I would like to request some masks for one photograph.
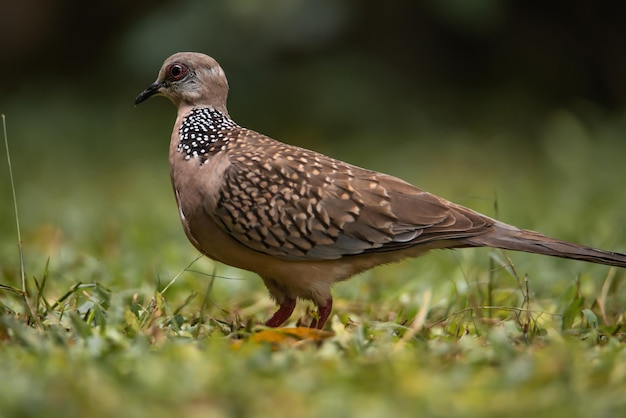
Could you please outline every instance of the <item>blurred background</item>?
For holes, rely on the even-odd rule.
[[[56,276],[70,275],[69,281],[111,281],[111,277],[164,279],[185,266],[196,254],[182,234],[169,184],[166,152],[176,109],[161,97],[134,108],[133,98],[154,80],[164,58],[177,51],[198,51],[214,56],[225,69],[231,88],[228,111],[238,123],[289,143],[314,149],[355,164],[397,175],[434,193],[512,223],[564,238],[626,252],[626,195],[624,191],[626,144],[626,2],[561,1],[445,0],[395,2],[318,0],[126,1],[115,0],[79,6],[70,0],[3,2],[0,10],[0,112],[6,115],[28,267],[40,276],[48,257]],[[12,282],[18,265],[13,210],[4,153],[0,173],[0,264],[6,281]],[[85,278],[76,273],[78,264],[85,267]]]

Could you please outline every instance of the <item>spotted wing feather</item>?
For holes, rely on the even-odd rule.
[[[255,146],[237,150],[236,146],[229,150],[231,165],[225,172],[217,206],[212,214],[231,236],[250,248],[271,255],[292,260],[333,259],[365,253],[393,251],[441,239],[457,239],[478,234],[489,224],[488,219],[472,211],[451,204],[396,178],[357,167],[311,151],[287,146],[249,131],[245,140],[258,142]]]

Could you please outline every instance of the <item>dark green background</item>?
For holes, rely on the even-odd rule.
[[[56,259],[62,258],[60,242],[83,247],[87,254],[111,245],[111,261],[140,248],[159,260],[167,245],[187,245],[180,229],[169,187],[166,150],[176,110],[166,100],[157,98],[135,109],[132,99],[153,81],[163,60],[175,51],[190,50],[212,54],[225,68],[231,87],[229,110],[236,122],[289,143],[312,148],[359,165],[395,174],[433,192],[515,224],[625,252],[626,197],[623,190],[626,123],[624,112],[626,101],[626,4],[619,2],[567,2],[460,0],[415,2],[274,0],[270,1],[109,1],[100,5],[30,0],[3,4],[0,9],[0,112],[6,115],[23,230],[30,250],[38,249]],[[0,229],[2,258],[15,264],[15,230],[6,168],[0,172]]]

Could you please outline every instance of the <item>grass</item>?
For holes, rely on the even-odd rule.
[[[3,261],[0,282],[0,417],[143,417],[347,416],[370,417],[474,417],[478,416],[621,417],[626,411],[626,295],[623,270],[569,261],[483,249],[433,253],[420,259],[378,268],[335,287],[336,306],[328,329],[333,332],[294,336],[259,333],[259,325],[274,309],[260,282],[254,275],[198,258],[180,230],[167,182],[162,163],[145,163],[107,178],[96,177],[67,195],[68,177],[15,182],[22,224],[23,264],[16,249],[19,239],[5,236],[0,246]],[[623,251],[626,198],[622,192],[624,143],[610,140],[623,129],[616,121],[594,128],[558,153],[550,140],[545,156],[508,153],[494,145],[498,157],[492,169],[507,173],[500,183],[489,183],[494,173],[480,162],[483,152],[459,153],[467,158],[453,161],[456,152],[431,150],[442,158],[423,163],[419,170],[431,184],[413,179],[427,189],[448,191],[449,198],[492,214],[494,198],[474,199],[492,184],[498,189],[498,211],[502,219],[569,239]],[[566,141],[579,121],[556,119],[549,130],[551,141]],[[299,304],[294,319],[307,315],[307,304]],[[5,228],[18,219],[5,208]],[[441,178],[442,165],[457,167]],[[15,172],[24,172],[24,162],[14,165]],[[455,190],[468,177],[473,184]],[[569,168],[567,161],[576,161],[577,169]]]

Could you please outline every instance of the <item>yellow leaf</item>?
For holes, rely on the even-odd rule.
[[[233,348],[240,348],[245,341],[255,343],[269,343],[274,346],[287,345],[294,347],[306,343],[316,343],[335,335],[334,333],[317,329],[299,327],[297,328],[282,328],[264,329],[253,334],[245,340],[241,340],[237,341],[233,344]]]

